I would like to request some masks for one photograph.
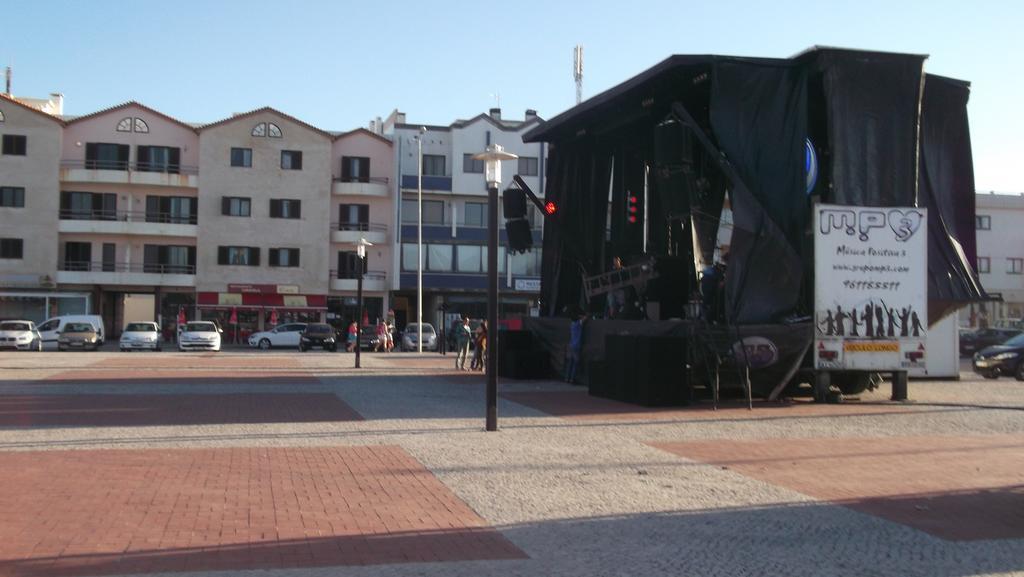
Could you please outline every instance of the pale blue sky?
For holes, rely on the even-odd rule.
[[[133,99],[189,122],[208,122],[268,104],[328,130],[348,130],[397,108],[407,113],[410,122],[444,124],[482,112],[495,105],[498,92],[505,116],[518,119],[530,107],[547,119],[573,105],[575,90],[571,75],[572,47],[579,42],[585,46],[585,98],[613,86],[674,53],[706,53],[786,57],[814,44],[931,54],[925,70],[973,82],[970,109],[977,189],[1024,193],[1021,136],[1024,132],[1022,63],[1024,59],[1024,2],[1007,0],[969,2],[877,0],[843,3],[823,1],[628,1],[560,2],[556,0],[488,3],[434,0],[413,2],[285,1],[7,1],[0,8],[0,64],[14,63],[14,94],[39,97],[58,90],[66,95],[66,114],[82,114]]]

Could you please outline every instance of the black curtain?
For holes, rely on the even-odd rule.
[[[917,206],[918,152],[917,144],[923,73],[923,56],[900,54],[885,54],[843,50],[823,50],[815,52],[815,60],[812,64],[822,75],[827,120],[832,188],[823,192],[824,202],[844,205],[873,206]]]
[[[965,304],[987,298],[973,266],[976,261],[975,215],[975,197],[973,167],[967,110],[970,88],[966,82],[926,74],[921,114],[919,192],[920,206],[928,209],[929,322],[933,324]]]
[[[804,143],[807,132],[807,89],[804,68],[793,65],[722,60],[715,63],[712,78],[710,117],[713,135],[741,182],[730,182],[730,200],[733,213],[733,228],[726,279],[727,312],[731,321],[741,324],[774,322],[798,308],[803,277],[803,266],[798,252],[809,214],[804,183]]]
[[[542,260],[541,301],[547,317],[560,315],[569,307],[584,307],[582,277],[602,272],[601,264],[607,215],[610,166],[610,154],[589,139],[550,146],[549,154],[549,176],[544,198],[560,207],[554,218],[554,226],[545,226]]]

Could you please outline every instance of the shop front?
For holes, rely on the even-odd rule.
[[[29,320],[38,324],[49,318],[65,315],[82,314],[92,314],[91,293],[77,292],[44,292],[22,291],[0,291],[0,320]]]
[[[345,330],[351,322],[357,321],[358,315],[358,298],[353,296],[330,296],[327,300],[327,322],[339,330]],[[377,296],[363,296],[363,325],[375,325],[379,319],[383,319],[385,315],[384,306],[384,298]]]
[[[245,344],[250,334],[271,328],[279,324],[290,322],[323,322],[327,308],[327,300],[325,295],[282,294],[253,292],[230,292],[226,293],[208,292],[199,292],[197,296],[196,319],[216,321],[224,331],[224,342],[230,344]]]

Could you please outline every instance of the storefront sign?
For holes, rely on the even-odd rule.
[[[292,295],[299,294],[299,289],[298,285],[276,285],[276,294],[288,294]]]
[[[884,370],[902,370],[924,366],[927,329],[927,210],[918,208],[868,207],[817,205],[815,209],[815,366],[820,369]]]
[[[514,282],[514,287],[516,291],[522,291],[539,292],[541,288],[541,281],[538,279],[516,279]]]

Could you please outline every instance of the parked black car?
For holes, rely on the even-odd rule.
[[[337,351],[337,336],[333,327],[327,324],[319,323],[308,324],[300,338],[299,349],[303,352],[315,347],[319,347],[328,351]]]
[[[971,356],[976,352],[991,346],[1003,343],[1016,336],[1022,334],[1021,329],[999,328],[983,328],[968,334],[961,335],[960,344],[960,352],[961,356]]]
[[[972,364],[974,371],[984,377],[993,379],[1003,375],[1012,375],[1019,381],[1024,381],[1024,333],[1018,335],[1001,344],[987,347],[974,355]]]

